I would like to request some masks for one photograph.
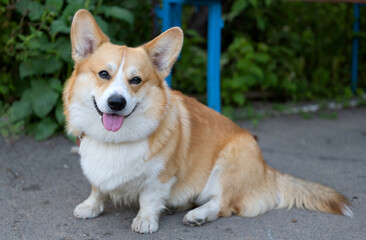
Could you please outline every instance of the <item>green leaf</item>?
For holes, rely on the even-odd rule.
[[[251,87],[257,83],[257,81],[255,77],[251,74],[247,74],[243,76],[244,80],[245,83],[244,83],[246,87],[249,87],[247,88]]]
[[[25,61],[22,62],[19,67],[20,77],[23,78],[30,76],[38,75],[39,76],[45,74],[50,74],[58,70],[62,67],[62,61],[58,59],[53,57],[48,59],[44,58],[37,58],[29,59]]]
[[[101,10],[106,17],[112,17],[126,22],[131,25],[133,25],[134,21],[134,15],[128,10],[120,7],[114,6],[104,6],[100,8],[102,9]]]
[[[248,4],[247,0],[236,0],[232,5],[230,12],[226,17],[227,20],[230,21],[231,21],[236,17],[244,10],[247,8]]]
[[[33,2],[30,6],[29,12],[29,16],[30,20],[34,21],[39,20],[40,20],[44,11],[44,6],[43,6],[38,2]]]
[[[31,83],[31,90],[32,102],[31,100],[33,110],[36,115],[41,118],[42,118],[48,115],[55,105],[57,101],[59,94],[54,90],[48,84],[43,81],[39,80],[33,80]]]
[[[84,0],[67,0],[67,2],[69,5],[75,3],[79,4],[83,4]]]
[[[256,65],[254,65],[254,64],[250,66],[249,71],[251,73],[255,76],[259,78],[260,79],[264,78],[263,77],[263,72],[261,68]]]
[[[263,51],[268,51],[269,50],[269,46],[264,43],[258,43],[258,50]]]
[[[20,64],[19,69],[20,76],[21,78],[25,78],[25,77],[34,75],[37,71],[38,62],[37,61],[33,61],[27,60],[28,61],[24,61]]]
[[[76,1],[68,1],[69,4],[67,5],[62,14],[63,19],[68,22],[70,21],[71,22],[72,17],[73,17],[77,10],[84,8],[84,4],[83,1],[79,1],[80,0]]]
[[[235,92],[233,96],[233,98],[234,102],[238,104],[239,106],[243,106],[245,101],[245,98],[243,93],[241,92]]]
[[[262,31],[264,31],[266,27],[266,22],[261,18],[257,18],[257,27]]]
[[[13,103],[10,110],[10,114],[11,118],[13,121],[17,121],[23,119],[27,117],[32,114],[31,101],[31,91],[28,89],[24,91],[22,95],[21,100],[18,101]]]
[[[22,92],[21,100],[28,101],[32,100],[30,99],[32,98],[30,89],[25,89],[27,90],[24,90],[23,94]]]
[[[28,12],[29,11],[29,7],[32,3],[34,1],[22,0],[21,1],[17,1],[15,5],[15,8],[19,13],[24,14]]]
[[[35,139],[38,140],[44,140],[51,136],[57,129],[58,127],[58,125],[53,121],[49,118],[46,118],[39,122],[35,130]]]
[[[63,88],[62,84],[60,80],[56,78],[52,78],[48,80],[49,84],[50,87],[54,90],[61,93]]]
[[[66,33],[66,34],[70,33],[70,27],[66,24],[64,19],[60,18],[61,19],[54,20],[51,25],[50,31],[51,35],[55,36],[58,33]]]
[[[248,0],[248,1],[252,6],[257,7],[259,3],[259,1],[257,0]]]
[[[270,60],[270,56],[268,54],[262,53],[256,53],[253,58],[258,62],[262,63],[266,63]]]
[[[41,48],[42,47],[41,43],[39,39],[34,37],[35,38],[30,39],[27,43],[27,45],[29,49],[33,49],[37,50]]]
[[[61,102],[59,102],[56,107],[56,109],[55,113],[56,119],[59,124],[59,125],[63,126],[63,125],[65,121],[65,117],[63,113],[63,107]]]
[[[63,1],[64,0],[46,0],[46,6],[50,8],[51,10],[56,12],[57,13],[62,9]]]
[[[204,43],[206,42],[205,38],[203,38],[196,30],[190,29],[186,29],[188,30],[185,30],[184,34],[187,36],[189,36],[189,40],[186,41],[190,41],[195,44]]]
[[[40,46],[38,49],[34,49],[38,52],[39,55],[39,50],[45,51],[45,52],[49,51],[53,51],[53,43],[51,43],[49,39],[48,34],[47,35],[42,32],[41,31],[41,35],[37,38],[34,39],[34,41],[37,41]]]
[[[21,101],[17,101],[12,104],[10,111],[12,121],[17,121],[25,118],[31,115],[32,112],[31,103],[30,101],[20,100]]]
[[[240,89],[242,85],[243,86],[246,86],[247,85],[247,81],[245,74],[244,76],[240,75],[241,76],[235,76],[229,80],[231,81],[227,82],[230,84],[230,88],[234,90]]]
[[[61,59],[67,62],[72,62],[71,53],[71,44],[69,38],[63,37],[58,37],[54,45],[55,47],[58,51],[60,53]]]
[[[265,0],[265,6],[268,7],[272,4],[273,0]]]
[[[50,74],[58,70],[62,67],[62,61],[56,58],[52,58],[48,59],[44,59],[44,62],[42,67],[43,71],[43,73],[48,74]]]
[[[17,11],[22,14],[24,15],[28,13],[30,20],[35,21],[40,19],[44,11],[44,6],[42,6],[39,2],[27,0],[20,0],[22,1],[17,1],[16,6],[15,5]]]
[[[222,110],[223,114],[224,115],[229,118],[232,119],[234,118],[235,113],[235,109],[231,106],[223,106]]]

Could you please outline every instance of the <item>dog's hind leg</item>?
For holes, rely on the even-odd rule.
[[[257,200],[255,196],[260,195],[262,190],[265,191],[266,181],[266,166],[262,158],[260,151],[254,138],[248,134],[238,134],[232,138],[220,152],[214,166],[209,178],[203,190],[198,197],[196,203],[201,206],[188,212],[184,218],[184,223],[191,226],[197,226],[209,221],[213,221],[222,216],[227,217],[233,214],[239,215],[243,215],[244,208],[249,206],[243,203],[246,198]],[[254,209],[257,215],[262,212],[273,206],[268,207],[266,203],[258,205],[258,209]]]
[[[78,205],[77,206],[74,211],[74,215],[75,217],[84,219],[89,218],[93,218],[98,216],[103,212],[104,208],[104,197],[102,193],[94,186],[92,184],[92,188],[90,196],[84,201]]]
[[[214,221],[218,218],[218,214],[220,210],[220,203],[218,198],[217,197],[213,197],[206,203],[201,206],[194,209],[188,212],[185,216],[183,220],[183,221],[186,225],[193,226],[197,226],[201,225],[206,222]]]
[[[222,169],[220,165],[216,165],[213,169],[207,182],[203,190],[199,195],[196,202],[200,206],[188,212],[184,217],[183,221],[186,225],[193,226],[198,226],[203,224],[203,223],[216,220],[220,211],[221,193],[222,192],[221,187],[219,183],[220,174]]]

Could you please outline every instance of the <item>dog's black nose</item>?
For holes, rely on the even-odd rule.
[[[115,111],[119,111],[125,108],[126,104],[126,100],[123,96],[116,94],[114,94],[108,98],[108,105],[110,109]]]

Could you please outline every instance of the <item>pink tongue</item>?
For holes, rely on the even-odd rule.
[[[121,128],[124,118],[125,117],[114,114],[109,114],[103,113],[103,119],[102,119],[104,127],[109,131],[111,131],[115,132],[119,130]]]

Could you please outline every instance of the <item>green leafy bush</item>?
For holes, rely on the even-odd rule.
[[[173,79],[172,84],[174,89],[178,89],[182,90],[186,94],[194,95],[201,94],[205,94],[206,90],[206,76],[207,54],[205,49],[201,47],[201,44],[205,44],[206,40],[193,30],[188,29],[184,31],[185,36],[182,53],[180,57],[173,70]]]
[[[353,5],[343,3],[337,4],[281,1],[267,0],[233,0],[223,2],[223,15],[225,26],[222,31],[221,88],[223,106],[242,106],[253,99],[283,101],[298,101],[317,100],[350,96],[350,75],[353,15]],[[206,90],[196,86],[205,86],[206,79],[205,62],[201,59],[206,57],[205,45],[200,43],[200,51],[192,50],[198,45],[191,40],[198,38],[188,36],[188,40],[174,75],[174,86],[194,94],[202,94]],[[366,48],[359,48],[360,63],[359,68],[359,89],[366,87],[365,77],[366,72],[362,66],[362,58],[366,52]],[[361,27],[360,40],[360,46],[366,44],[364,36],[365,30]],[[366,8],[361,8],[361,15],[366,14]],[[361,26],[366,23],[366,18],[361,18]],[[185,13],[191,14],[192,10]],[[190,70],[193,68],[200,70]]]
[[[222,33],[227,36],[235,36],[225,51],[223,55],[232,53],[244,54],[247,60],[254,53],[250,51],[243,53],[240,46],[236,46],[236,50],[232,51],[238,43],[237,41],[242,41],[241,46],[251,45],[255,52],[254,55],[261,55],[265,52],[268,61],[259,63],[254,59],[248,60],[262,70],[263,74],[254,79],[249,76],[248,89],[236,89],[245,93],[249,93],[253,91],[259,91],[265,96],[278,100],[317,100],[350,95],[350,80],[351,52],[353,33],[352,29],[353,23],[353,5],[344,3],[334,4],[324,3],[292,2],[268,0],[264,1],[250,0],[233,0],[230,12],[225,15],[226,26]],[[360,48],[359,53],[360,64],[359,69],[359,89],[365,88],[366,84],[364,76],[365,72],[362,66],[362,59],[365,54],[365,48]],[[362,36],[365,30],[361,27],[360,46],[366,44]],[[249,65],[237,66],[236,71],[244,71]],[[224,72],[227,67],[223,66],[223,88],[225,88],[224,77],[231,73]],[[366,14],[366,9],[361,8],[361,16]],[[265,51],[258,46],[262,44],[267,47]],[[361,18],[361,26],[366,22],[365,18]],[[227,81],[234,81],[231,76]]]

